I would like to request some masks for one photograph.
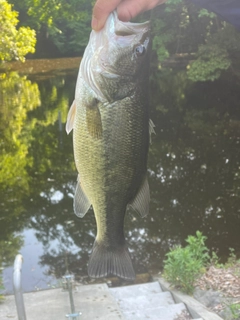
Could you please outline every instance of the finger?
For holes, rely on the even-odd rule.
[[[92,29],[96,30],[94,31],[99,31],[104,25],[110,13],[116,9],[119,4],[122,0],[97,0],[95,4],[93,9],[92,24]]]
[[[167,1],[165,0],[147,0],[149,1],[143,0],[137,0],[139,1],[133,0],[124,0],[118,5],[117,10],[118,14],[118,18],[123,21],[128,21],[135,17],[139,14],[148,10],[152,9],[157,6]]]

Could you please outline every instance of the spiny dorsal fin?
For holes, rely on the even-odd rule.
[[[66,131],[68,135],[72,130],[74,125],[74,121],[76,112],[76,104],[75,99],[72,104],[68,113],[66,125]]]
[[[141,217],[144,217],[148,215],[149,211],[150,194],[148,182],[147,177],[144,180],[142,185],[133,201],[130,203],[129,204],[133,209],[139,213]]]

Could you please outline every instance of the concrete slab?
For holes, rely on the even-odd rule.
[[[109,292],[109,290],[106,284],[93,285],[79,286],[73,293],[76,313],[79,310],[82,314],[79,319],[84,320],[111,320],[124,319],[117,303]],[[61,289],[52,289],[48,290],[28,293],[24,294],[24,298],[27,320],[41,320],[45,319],[57,320],[66,319],[65,315],[71,312],[68,292]],[[7,296],[5,301],[0,306],[0,320],[18,319],[15,303],[14,296]]]
[[[136,285],[132,285],[121,287],[112,288],[111,287],[110,292],[116,299],[127,298],[135,298],[138,296],[144,296],[159,293],[162,291],[160,286],[158,282],[156,281],[154,282],[147,283]]]
[[[162,307],[170,305],[175,303],[170,293],[168,292],[163,292],[161,293],[157,293],[153,295],[142,296],[138,296],[135,298],[128,298],[124,299],[124,298],[117,299],[118,304],[123,312],[129,312],[135,310],[139,310],[139,311],[157,307],[161,306]]]
[[[148,309],[140,310],[135,310],[131,312],[123,312],[124,316],[126,320],[141,320],[145,319],[152,320],[178,320],[181,314],[186,312],[185,304],[181,303],[179,304],[175,304],[165,307],[161,307]]]

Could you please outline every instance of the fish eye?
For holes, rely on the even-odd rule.
[[[136,47],[135,46],[134,53],[137,57],[143,56],[144,55],[146,50],[144,46],[142,45],[140,45]]]

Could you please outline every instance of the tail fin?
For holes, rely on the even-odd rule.
[[[92,253],[89,261],[88,268],[88,273],[90,277],[95,278],[105,277],[109,275],[114,275],[126,280],[135,280],[135,273],[133,268],[132,263],[128,250],[125,246],[117,248],[108,248],[102,244],[98,244],[95,240]]]

